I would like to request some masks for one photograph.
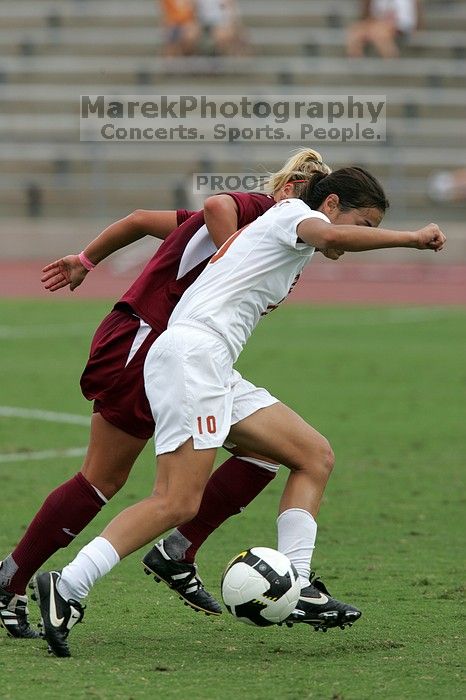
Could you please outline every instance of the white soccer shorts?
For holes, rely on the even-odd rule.
[[[262,408],[272,405],[278,401],[265,389],[256,387],[233,369],[231,354],[222,338],[215,333],[197,324],[176,323],[165,331],[154,343],[147,355],[144,368],[145,389],[156,425],[155,438],[156,451],[158,455],[173,451],[192,437],[195,449],[219,448],[223,445],[229,433],[231,426]]]

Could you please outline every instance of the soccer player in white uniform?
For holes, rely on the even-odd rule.
[[[56,655],[69,655],[67,636],[72,627],[84,614],[79,602],[96,582],[123,558],[173,526],[189,520],[196,513],[218,449],[226,438],[247,448],[253,448],[287,465],[291,471],[280,502],[278,525],[279,550],[286,554],[289,542],[300,551],[294,555],[303,588],[295,615],[307,616],[309,622],[319,620],[324,627],[347,623],[361,616],[358,610],[332,598],[309,580],[310,562],[317,530],[315,519],[333,463],[333,454],[328,441],[290,409],[242,379],[232,367],[259,319],[284,299],[317,248],[340,252],[395,247],[441,250],[446,238],[434,223],[418,231],[376,230],[388,205],[382,188],[370,174],[359,168],[344,168],[329,175],[315,174],[299,200],[283,200],[247,227],[230,237],[183,296],[172,315],[167,329],[155,342],[147,356],[145,367],[146,391],[157,426],[156,445],[158,467],[153,495],[122,512],[61,572],[43,572],[35,578],[36,593],[41,609],[46,639]],[[297,530],[303,534],[300,542],[290,535]]]

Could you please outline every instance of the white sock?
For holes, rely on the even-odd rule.
[[[74,560],[64,568],[57,585],[58,593],[66,600],[73,599],[80,600],[86,597],[95,582],[109,572],[120,561],[120,557],[110,542],[102,537],[98,537],[82,548]]]
[[[277,519],[278,543],[278,551],[286,555],[294,565],[298,572],[303,587],[309,586],[311,560],[315,544],[317,529],[317,524],[312,515],[308,512],[302,509],[296,508],[285,510]]]

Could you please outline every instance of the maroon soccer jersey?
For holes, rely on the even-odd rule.
[[[204,226],[204,213],[179,210],[177,214],[178,227],[170,233],[138,278],[96,330],[91,347],[90,356],[81,378],[82,393],[89,400],[94,400],[94,411],[100,413],[105,420],[127,433],[141,439],[149,439],[154,431],[154,423],[144,384],[144,364],[148,350],[160,333],[164,331],[174,307],[183,293],[202,271],[215,250],[206,232],[197,231]],[[236,202],[238,209],[238,228],[243,227],[265,212],[275,203],[271,196],[256,194],[229,193]],[[134,354],[132,350],[141,326],[141,321],[131,311],[152,327]],[[203,244],[197,250],[197,255],[186,255],[186,248],[198,233]],[[212,250],[207,256],[200,254],[207,250],[209,244]]]
[[[174,231],[170,233],[127,292],[120,299],[114,308],[121,308],[128,304],[134,312],[154,329],[160,333],[165,330],[172,311],[186,289],[190,286],[203,270],[214,251],[184,273],[180,274],[180,263],[188,243],[205,223],[203,211],[193,213],[180,209],[177,213],[178,222],[184,221]],[[228,193],[234,200],[238,209],[238,228],[245,226],[267,211],[275,202],[272,196],[258,193]]]

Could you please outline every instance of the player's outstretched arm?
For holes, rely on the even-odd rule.
[[[297,228],[297,234],[301,240],[320,249],[331,249],[356,252],[387,248],[400,247],[439,251],[443,248],[446,238],[437,225],[433,223],[417,231],[399,231],[362,226],[330,224],[316,218],[310,218],[301,222]]]
[[[177,211],[165,211],[137,210],[126,217],[111,224],[100,233],[83,251],[86,257],[92,264],[96,265],[114,252],[148,235],[164,240],[169,233],[177,226]],[[69,285],[71,292],[80,285],[89,271],[81,262],[78,255],[70,255],[53,262],[43,268],[41,281],[46,289],[52,292]]]

